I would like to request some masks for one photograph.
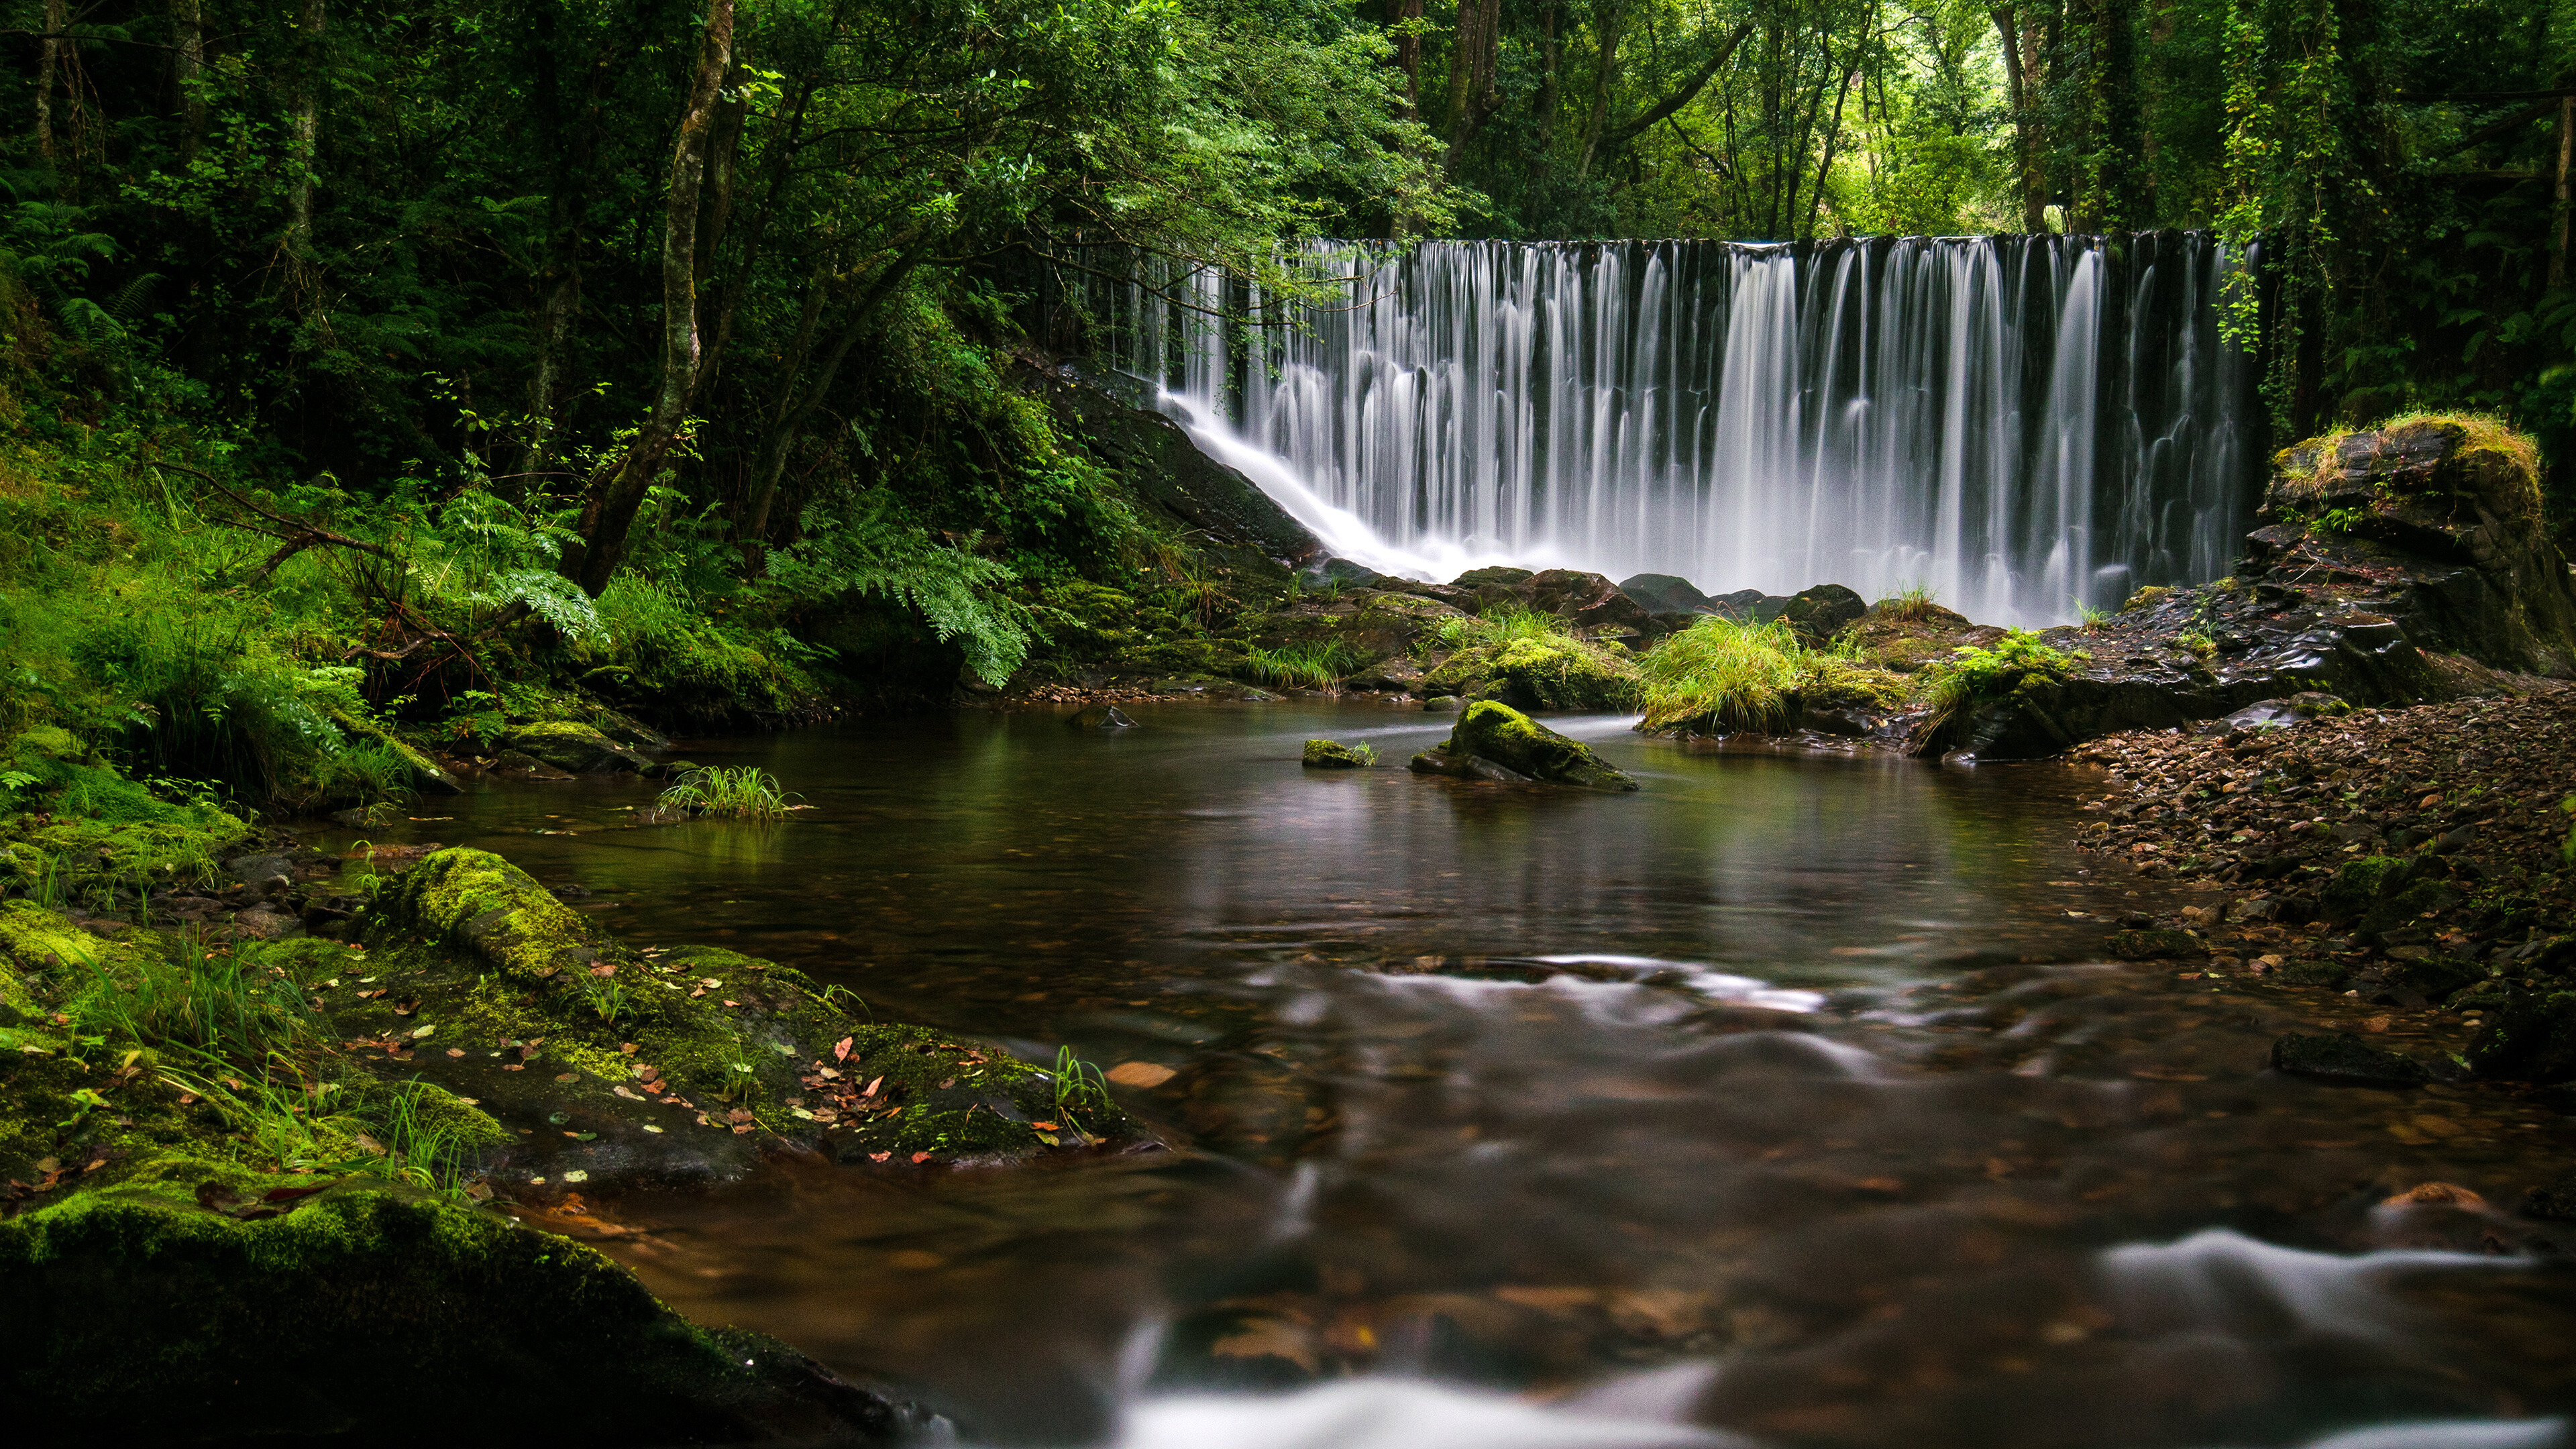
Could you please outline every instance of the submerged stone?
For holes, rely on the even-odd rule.
[[[2126,929],[2115,932],[2109,939],[2108,950],[2118,958],[2132,961],[2202,956],[2208,954],[2208,947],[2202,939],[2185,931],[2169,929]]]
[[[2276,1039],[2271,1052],[2271,1065],[2278,1071],[2336,1081],[2383,1086],[2413,1086],[2429,1081],[2429,1073],[2421,1064],[2392,1052],[2371,1047],[2353,1034],[2340,1032],[2326,1035],[2286,1034]]]
[[[1426,698],[1422,703],[1422,708],[1427,712],[1455,712],[1463,706],[1459,696],[1443,694]]]
[[[1364,746],[1356,748],[1325,739],[1310,739],[1304,742],[1302,760],[1307,768],[1344,769],[1365,768],[1374,762],[1374,750]]]
[[[1137,723],[1113,705],[1094,705],[1079,711],[1068,719],[1067,724],[1072,728],[1101,730],[1131,728]]]
[[[1555,731],[1504,704],[1490,700],[1476,703],[1465,711],[1446,744],[1414,761],[1414,769],[1447,773],[1473,773],[1473,761],[1493,764],[1529,780],[1615,790],[1637,790],[1637,781],[1601,760],[1590,748]]]

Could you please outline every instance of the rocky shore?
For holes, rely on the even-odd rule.
[[[2523,697],[2378,710],[2201,734],[2129,733],[2094,742],[2077,758],[2108,770],[2079,843],[2145,875],[2201,884],[2207,901],[2174,915],[2125,921],[2111,948],[2133,959],[2171,958],[2217,977],[2250,976],[2344,995],[2387,1010],[2381,1026],[2413,1016],[2477,1028],[2461,1053],[2407,1058],[2358,1041],[2292,1039],[2277,1057],[2283,1069],[2389,1083],[2475,1079],[2524,1085],[2575,1100],[2576,1027],[2576,846],[2576,689]]]

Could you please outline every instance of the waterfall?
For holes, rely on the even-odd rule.
[[[2246,521],[2260,449],[2247,364],[2217,336],[2217,296],[2234,258],[2204,233],[1872,239],[1791,246],[1712,242],[1316,244],[1292,259],[1337,283],[1325,302],[1284,300],[1226,275],[1147,260],[1081,294],[1102,359],[1153,383],[1208,444],[1270,465],[1245,470],[1360,563],[1429,578],[1487,563],[1679,574],[1709,593],[1844,583],[1875,599],[1911,583],[1979,620],[2030,624],[2071,620],[2078,606],[2113,607],[2139,584],[2197,582],[2226,571]]]

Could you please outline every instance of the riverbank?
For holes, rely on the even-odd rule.
[[[2078,761],[2106,767],[2110,778],[2083,807],[2101,817],[2083,829],[2080,844],[2145,876],[2201,884],[2207,903],[2128,923],[2113,948],[2134,958],[2169,958],[2212,979],[2266,978],[2387,1008],[2378,1029],[2403,1016],[2470,1024],[2479,1034],[2460,1051],[2405,1064],[2362,1056],[2350,1071],[2395,1077],[2475,1078],[2547,1089],[2576,1075],[2567,983],[2576,961],[2576,687],[2523,696],[2350,712],[2193,734],[2154,731],[2110,736],[2079,751]]]

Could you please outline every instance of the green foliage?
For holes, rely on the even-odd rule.
[[[972,553],[972,538],[963,549],[940,546],[922,530],[901,523],[883,496],[857,500],[843,513],[822,502],[810,504],[799,522],[805,536],[795,544],[768,554],[767,577],[794,599],[819,599],[840,596],[882,596],[916,608],[939,639],[962,647],[968,667],[994,686],[1002,685],[1027,657],[1035,623],[1026,608],[996,590],[1015,577],[1005,565]]]
[[[1938,592],[1929,585],[1909,582],[1901,584],[1893,595],[1879,602],[1875,608],[1886,617],[1903,622],[1915,622],[1931,617],[1938,606]]]
[[[1925,671],[1924,691],[1931,705],[1934,728],[1944,728],[1961,719],[1980,704],[2002,699],[2032,680],[2060,680],[2091,656],[2085,651],[2061,651],[2043,642],[2035,632],[2014,628],[1989,647],[1957,649],[1952,660]]]
[[[1289,642],[1276,649],[1248,648],[1248,673],[1255,679],[1278,685],[1326,690],[1334,688],[1345,677],[1368,661],[1341,639]]]
[[[1059,1049],[1052,1074],[1055,1110],[1079,1131],[1089,1136],[1080,1119],[1084,1113],[1097,1120],[1116,1111],[1103,1074],[1096,1065],[1081,1060],[1069,1045]]]
[[[67,1007],[75,1032],[257,1070],[311,1040],[318,1022],[301,986],[283,966],[270,964],[259,951],[248,947],[208,949],[182,941],[169,956],[140,952],[112,963],[95,955],[82,963],[88,982]]]
[[[1788,723],[1801,677],[1798,663],[1806,651],[1784,621],[1760,623],[1709,615],[1670,637],[1643,657],[1645,715],[1642,728],[1661,729],[1700,722],[1722,732],[1775,732]]]
[[[691,771],[658,795],[655,808],[669,814],[719,815],[762,820],[784,820],[790,809],[776,779],[755,766],[702,768]]]

